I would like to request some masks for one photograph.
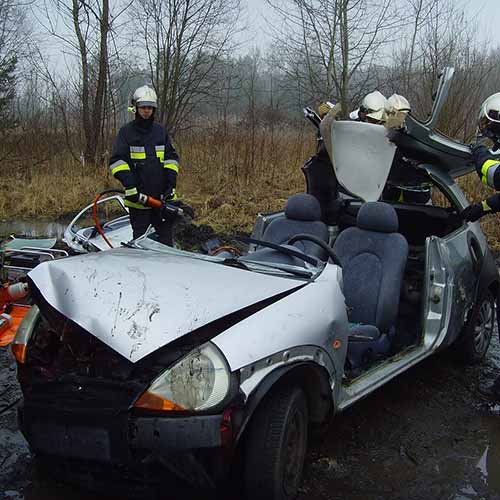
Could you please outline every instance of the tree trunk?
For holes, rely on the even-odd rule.
[[[87,152],[94,163],[99,162],[102,150],[102,142],[100,139],[102,135],[103,125],[103,117],[105,97],[107,84],[108,66],[108,49],[107,45],[109,29],[109,0],[102,0],[102,11],[100,20],[100,38],[99,61],[99,69],[93,110],[91,136],[91,144],[92,150]]]
[[[79,0],[72,0],[72,9],[73,23],[78,42],[80,54],[80,58],[82,69],[82,93],[81,97],[82,109],[81,108],[83,128],[85,139],[85,158],[90,159],[93,148],[92,141],[91,113],[89,105],[89,96],[90,92],[89,85],[89,68],[86,41],[83,35],[80,25],[80,9],[81,5]]]

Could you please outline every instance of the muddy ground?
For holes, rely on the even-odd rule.
[[[357,500],[386,499],[500,499],[500,408],[488,404],[478,395],[477,386],[492,380],[500,370],[500,350],[496,336],[485,363],[479,366],[465,368],[453,361],[446,353],[434,356],[384,387],[336,418],[323,442],[312,444],[308,454],[305,479],[299,499]],[[110,500],[125,497],[113,495],[113,486],[101,494],[65,485],[40,474],[26,444],[17,428],[16,406],[20,393],[15,376],[15,365],[9,352],[4,349],[0,351],[0,499],[53,500]],[[176,487],[175,492],[154,497],[163,500],[196,500],[221,498],[218,494]]]

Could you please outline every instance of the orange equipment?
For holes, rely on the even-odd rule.
[[[10,344],[14,338],[18,327],[24,317],[30,308],[29,305],[12,304],[15,301],[21,299],[27,296],[29,292],[27,283],[16,283],[11,285],[0,285],[0,347],[4,347]]]

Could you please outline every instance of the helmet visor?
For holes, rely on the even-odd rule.
[[[364,121],[370,119],[376,122],[384,122],[386,119],[385,109],[381,109],[375,110],[362,106],[360,106],[359,113],[360,118]]]
[[[136,105],[138,108],[143,107],[148,107],[157,108],[157,106],[156,102],[150,101],[138,101]]]
[[[500,111],[495,109],[490,108],[486,108],[485,111],[485,115],[491,122],[495,122],[500,124]]]

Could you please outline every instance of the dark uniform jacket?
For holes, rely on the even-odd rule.
[[[423,204],[427,204],[431,198],[431,188],[428,182],[419,178],[414,167],[415,162],[407,158],[401,150],[397,147],[388,178],[389,180],[385,186],[381,197],[382,201],[386,201],[406,203]],[[415,188],[408,187],[404,188],[398,187],[398,184],[404,184],[409,171],[413,172]],[[401,176],[404,171],[403,178]]]
[[[484,184],[500,192],[500,153],[493,153],[485,146],[481,146],[474,149],[473,154],[478,174]],[[500,210],[500,194],[496,194],[486,199],[482,204],[487,203],[486,211],[499,212]]]
[[[175,199],[175,191],[177,175],[179,170],[179,157],[174,148],[164,127],[151,120],[136,119],[121,128],[114,143],[110,163],[111,174],[120,181],[125,188],[127,194],[142,193],[157,198],[170,191],[174,196],[170,199]],[[147,208],[142,205],[125,200],[125,204],[130,207],[143,209]]]

